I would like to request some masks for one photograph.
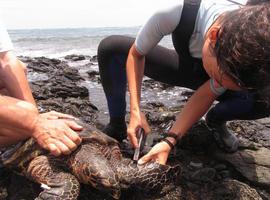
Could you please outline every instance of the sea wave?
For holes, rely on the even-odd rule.
[[[89,28],[67,29],[45,29],[23,30],[9,30],[9,33],[14,45],[15,51],[17,55],[35,57],[40,56],[44,56],[52,58],[60,58],[70,54],[81,54],[93,56],[97,54],[97,47],[101,40],[107,36],[117,34],[122,35],[126,35],[135,37],[138,31],[139,31],[139,27],[108,27],[106,28]],[[167,36],[161,43],[162,45],[167,47],[171,47],[171,41]]]

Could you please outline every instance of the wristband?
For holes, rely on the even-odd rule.
[[[161,141],[163,141],[167,143],[170,147],[172,150],[174,148],[174,144],[167,139],[165,138],[161,139]]]
[[[170,132],[166,132],[163,134],[163,138],[165,138],[169,137],[173,138],[177,141],[179,137],[176,133]]]

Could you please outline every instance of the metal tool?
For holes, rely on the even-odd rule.
[[[138,135],[139,143],[139,147],[135,149],[135,152],[133,158],[134,161],[138,161],[140,154],[144,147],[146,142],[146,135],[144,129],[140,128],[139,131]]]

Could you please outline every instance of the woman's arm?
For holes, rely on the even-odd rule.
[[[212,92],[210,85],[210,81],[208,81],[202,85],[191,97],[186,104],[177,118],[176,122],[174,124],[170,130],[171,132],[175,133],[181,137],[186,134],[190,127],[195,123],[205,114],[212,104],[217,97],[218,96]]]
[[[128,85],[130,96],[130,121],[127,132],[132,145],[136,148],[138,147],[138,142],[136,137],[136,133],[139,128],[143,128],[147,134],[148,133],[150,132],[150,128],[144,116],[140,111],[141,86],[144,73],[145,61],[145,57],[139,54],[135,48],[133,44],[129,52],[127,60],[127,68],[126,66],[127,73]]]
[[[196,122],[203,116],[210,107],[217,96],[211,91],[210,86],[210,81],[205,82],[192,96],[188,101],[181,112],[178,116],[176,121],[170,130],[171,132],[176,133],[180,137],[186,134],[187,130]],[[150,151],[150,152],[143,157],[139,160],[139,164],[143,164],[151,160],[157,161],[161,164],[165,164],[167,160],[169,153],[171,149],[169,145],[163,141],[154,146]],[[167,139],[175,145],[177,141],[174,138],[168,137]]]

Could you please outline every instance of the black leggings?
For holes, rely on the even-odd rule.
[[[112,118],[124,118],[126,111],[126,102],[125,98],[126,94],[126,86],[127,82],[126,77],[126,62],[129,50],[136,39],[125,36],[116,36],[109,36],[101,41],[98,48],[98,61],[101,78],[102,83],[107,100],[110,116]],[[201,61],[194,62],[188,66],[182,66],[179,62],[179,57],[175,50],[168,49],[161,46],[157,46],[148,53],[145,59],[145,75],[157,81],[177,86],[185,87],[196,90],[201,85],[209,79],[209,78],[204,69]],[[269,111],[265,112],[265,107],[259,111],[258,109],[254,110],[256,99],[254,95],[246,92],[227,91],[226,93],[219,98],[220,102],[208,113],[224,121],[236,119],[253,119],[268,116]]]

